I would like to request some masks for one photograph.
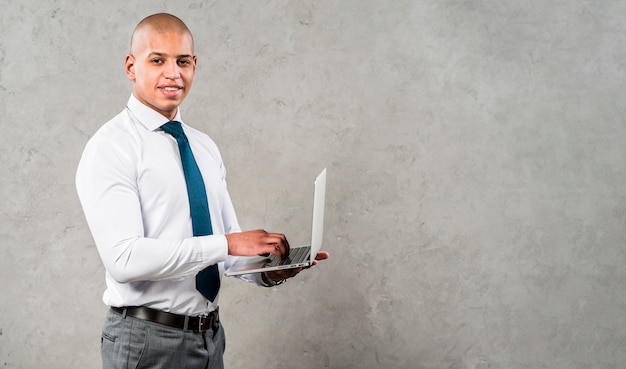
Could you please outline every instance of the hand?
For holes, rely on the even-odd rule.
[[[319,260],[324,260],[329,258],[329,252],[322,251],[317,254],[311,266],[300,268],[295,268],[266,272],[266,276],[274,281],[279,281],[288,279],[293,277],[300,273],[302,270],[307,269],[317,264]]]
[[[268,255],[271,253],[281,259],[289,255],[290,246],[284,234],[273,233],[269,233],[263,230],[256,230],[237,233],[227,234],[226,237],[228,244],[228,254],[235,256],[249,256]]]

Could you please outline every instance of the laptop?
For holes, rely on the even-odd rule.
[[[290,247],[290,253],[287,258],[281,259],[272,254],[267,257],[262,256],[248,257],[239,257],[236,262],[225,271],[225,276],[232,276],[286,269],[305,267],[312,265],[314,258],[321,249],[323,234],[325,199],[326,181],[326,169],[325,167],[315,180],[314,185],[313,214],[311,236],[311,244],[306,246]]]

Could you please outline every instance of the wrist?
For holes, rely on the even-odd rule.
[[[286,282],[286,279],[276,280],[275,280],[269,276],[267,272],[263,272],[262,274],[261,272],[261,278],[266,287],[272,287],[277,286]]]

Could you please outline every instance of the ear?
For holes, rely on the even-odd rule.
[[[127,75],[128,79],[135,81],[135,57],[131,54],[130,54],[126,56],[125,63],[125,72]]]

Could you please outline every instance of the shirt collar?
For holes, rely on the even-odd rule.
[[[150,131],[154,131],[169,121],[166,117],[139,101],[132,93],[127,104],[127,108],[130,112],[132,116],[136,119]],[[174,120],[182,123],[182,120],[180,110],[181,110],[179,106]]]

